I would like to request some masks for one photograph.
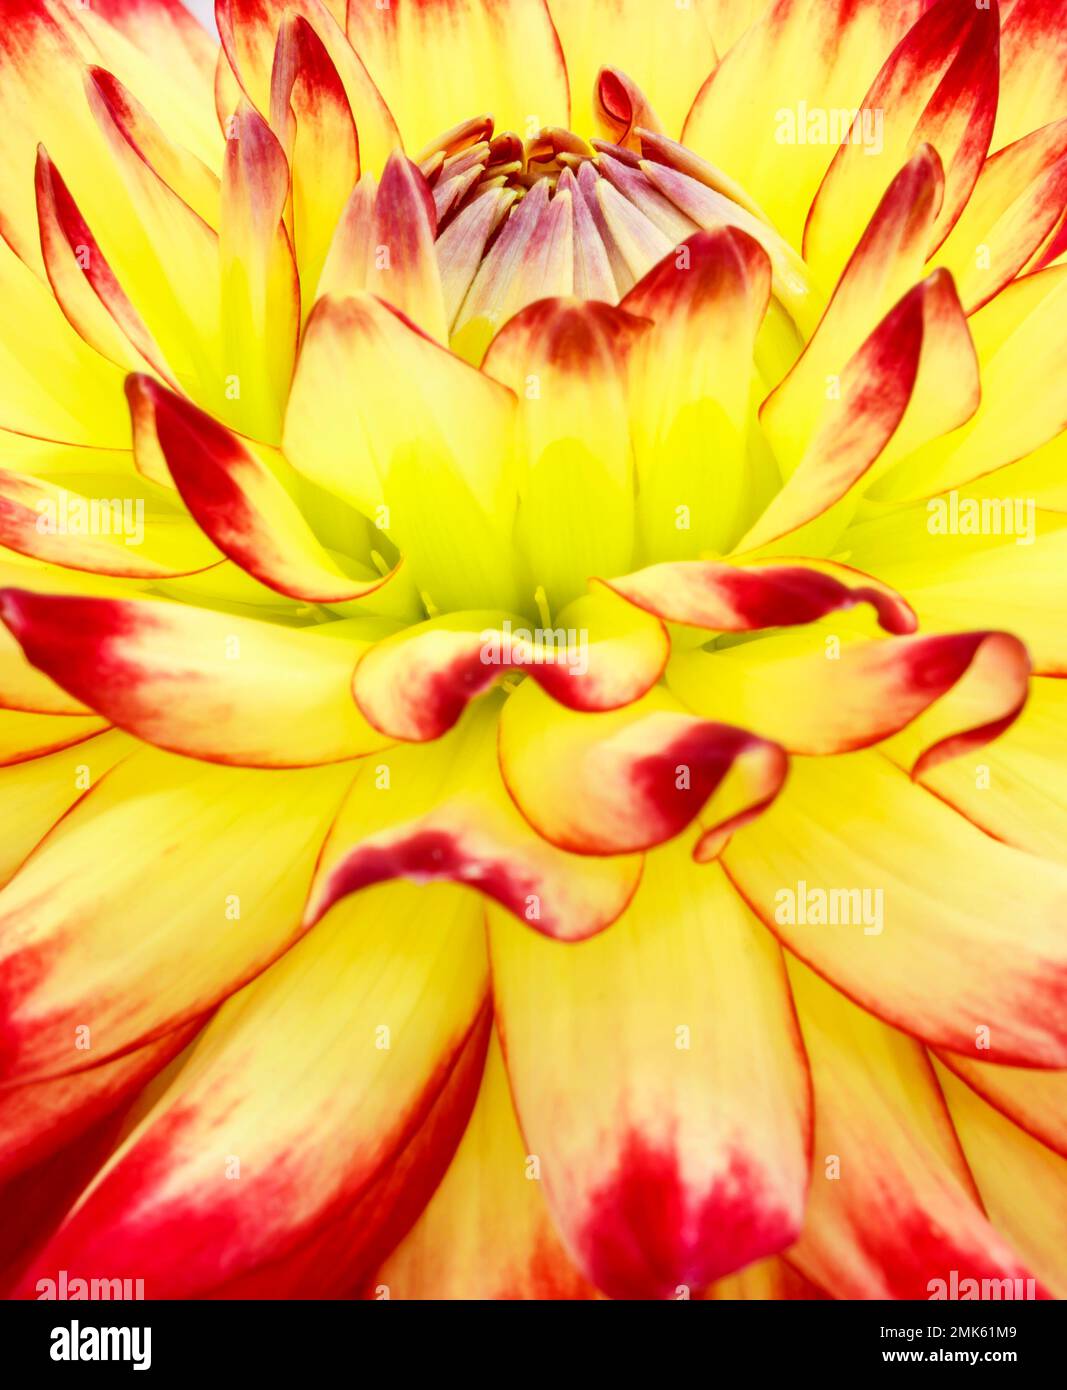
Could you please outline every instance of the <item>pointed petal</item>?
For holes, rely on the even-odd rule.
[[[815,1128],[811,1188],[803,1232],[788,1258],[834,1297],[850,1299],[919,1299],[933,1297],[935,1279],[947,1280],[954,1270],[961,1278],[1020,1277],[1031,1272],[984,1214],[927,1057],[921,1046],[865,1013],[790,958],[790,976],[814,1086]]]
[[[351,697],[350,678],[365,644],[342,623],[305,631],[183,604],[57,595],[9,589],[3,591],[3,617],[32,661],[67,690],[136,736],[175,752],[239,766],[299,767],[357,757],[387,743],[362,718]]]
[[[378,173],[392,150],[402,146],[396,124],[378,89],[344,35],[343,26],[320,0],[229,0],[216,0],[216,17],[223,48],[245,94],[265,118],[271,114],[271,82],[279,32],[286,14],[301,18],[314,30],[342,81],[359,135],[361,168]]]
[[[227,384],[238,386],[227,418],[244,433],[277,444],[295,362],[300,325],[300,285],[294,254],[283,217],[289,193],[290,174],[284,151],[266,123],[246,101],[238,111],[227,149],[223,186],[219,250],[222,278],[223,362]]]
[[[614,921],[632,898],[642,871],[640,857],[588,859],[565,853],[544,842],[519,815],[501,783],[496,757],[497,703],[470,710],[455,730],[428,746],[393,749],[362,769],[326,846],[307,908],[306,920],[312,925],[341,898],[388,879],[407,878],[418,883],[443,879],[473,887],[517,916],[524,926],[565,941],[586,939]]]
[[[1062,11],[1054,0],[1016,0],[1004,20],[1001,49],[1001,86],[992,149],[999,150],[1063,114],[1065,100],[1064,74],[1067,69],[1067,38],[1062,23]]]
[[[125,371],[155,370],[166,376],[169,371],[162,353],[118,281],[55,166],[43,148],[39,151],[36,172],[37,207],[41,234],[41,247],[48,279],[56,299],[72,328],[95,350]]]
[[[267,586],[291,597],[318,604],[342,603],[374,593],[388,581],[382,575],[360,578],[345,572],[320,543],[289,492],[264,461],[226,429],[187,402],[144,378],[142,388],[151,398],[159,449],[186,505],[220,550]]]
[[[141,748],[101,778],[61,821],[0,894],[4,930],[0,955],[4,1018],[1,1067],[7,1080],[26,1080],[70,1072],[108,1060],[194,1019],[264,968],[301,935],[300,916],[313,866],[349,778],[345,769],[281,774],[220,768]],[[130,853],[132,843],[151,845],[151,854]],[[171,874],[180,876],[182,891],[176,896]],[[157,872],[161,859],[169,865],[167,875]]]
[[[319,281],[337,222],[360,174],[358,135],[344,86],[323,42],[309,23],[298,14],[288,13],[280,28],[272,73],[270,110],[272,127],[287,156],[290,170],[294,251],[299,270],[303,318],[309,314],[317,296]]]
[[[419,1131],[441,1101],[452,1113],[452,1123],[405,1177],[425,1198],[444,1170],[474,1101],[488,1032],[486,962],[480,913],[454,890],[381,889],[375,902],[341,911],[224,1007],[203,1034],[188,1064],[127,1139],[26,1274],[45,1268],[136,1270],[150,1297],[309,1295],[350,1291],[369,1255],[375,1266],[383,1253],[373,1249],[385,1218],[395,1219],[409,1194],[393,1192],[375,1208],[361,1200],[419,1145]],[[428,909],[437,927],[430,942],[424,930]]]
[[[944,197],[928,249],[933,252],[953,227],[970,195],[987,154],[996,113],[999,69],[999,8],[981,8],[969,0],[936,0],[889,57],[862,103],[862,110],[878,114],[875,141],[851,138],[841,144],[812,204],[804,234],[804,257],[824,283],[832,283],[883,196],[895,171],[901,167],[917,144],[928,143],[936,149],[945,173]]]
[[[628,914],[595,941],[563,949],[493,915],[490,936],[496,1010],[518,1118],[530,1153],[538,1157],[544,1192],[557,1225],[588,1278],[615,1298],[673,1298],[790,1244],[800,1227],[807,1181],[808,1084],[779,953],[731,890],[717,867],[697,868],[679,843],[650,856],[645,880]]]
[[[935,1045],[967,1052],[981,1028],[991,1030],[991,1061],[1063,1067],[1067,1052],[1063,999],[1067,978],[1067,953],[1058,924],[1067,896],[1065,869],[994,842],[879,755],[868,752],[835,759],[793,759],[787,795],[732,842],[723,856],[727,871],[748,902],[788,947],[862,1006]],[[836,925],[819,922],[830,911],[830,889],[836,890],[836,916],[849,919]]]
[[[818,143],[807,134],[807,111],[857,111],[886,54],[920,15],[920,0],[905,0],[889,5],[873,0],[828,4],[823,0],[776,0],[722,60],[696,98],[681,137],[684,144],[732,177],[764,208],[786,240],[799,247],[808,208],[836,149],[824,134]]]
[[[952,270],[962,302],[970,314],[996,296],[1027,264],[1062,218],[1067,201],[1067,117],[1047,125],[993,155],[984,165],[965,210],[934,258],[934,263]]]
[[[517,1125],[500,1048],[494,1034],[489,1047],[482,1084],[471,1119],[444,1179],[408,1236],[374,1276],[375,1296],[393,1299],[573,1300],[595,1298],[596,1292],[574,1266],[554,1228],[537,1181],[531,1179],[529,1158]]]

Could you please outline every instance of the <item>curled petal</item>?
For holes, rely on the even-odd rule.
[[[850,609],[859,603],[871,604],[882,628],[896,635],[915,631],[915,615],[900,596],[880,582],[847,567],[829,562],[759,563],[742,566],[709,561],[688,561],[654,565],[629,576],[604,582],[620,596],[667,621],[721,632],[747,632],[769,627],[790,626],[814,622],[832,612]]]
[[[510,671],[528,675],[567,708],[590,711],[617,709],[641,697],[657,682],[666,664],[670,646],[663,624],[606,594],[586,596],[563,610],[554,629],[531,631],[522,618],[502,618],[498,613],[458,614],[430,621],[374,645],[361,660],[354,677],[354,698],[369,721],[389,737],[407,741],[435,740],[454,726],[468,702]]]
[[[779,793],[789,767],[782,748],[740,728],[709,722],[686,713],[662,691],[656,690],[623,710],[595,715],[569,711],[551,701],[535,684],[528,682],[508,700],[501,719],[499,743],[500,764],[505,783],[524,816],[542,837],[568,851],[586,855],[614,855],[639,851],[673,838],[699,817],[703,830],[696,857],[713,859],[731,833],[767,807]]]
[[[539,838],[513,806],[502,784],[496,762],[496,709],[473,708],[453,732],[427,747],[395,749],[361,773],[326,845],[306,910],[306,924],[313,925],[340,899],[383,881],[406,878],[418,883],[441,880],[468,885],[507,909],[527,926],[563,941],[582,940],[600,931],[618,917],[632,897],[641,874],[640,856],[594,860],[563,852]]]
[[[731,719],[781,743],[791,754],[824,755],[854,751],[885,739],[917,720],[906,737],[914,777],[997,738],[1016,720],[1027,698],[1030,665],[1025,646],[1010,634],[978,632],[854,642],[829,659],[825,634],[770,637],[754,648],[735,648],[715,653],[691,652],[673,660],[670,673],[670,687],[688,707],[706,718]]]

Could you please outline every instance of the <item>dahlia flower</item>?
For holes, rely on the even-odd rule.
[[[1067,220],[1067,26],[1048,0],[506,0],[217,0],[219,49],[176,0],[8,0],[0,43],[1,782],[0,1039],[4,1283],[14,1297],[55,1296],[56,1281],[141,1279],[147,1297],[925,1299],[974,1279],[1050,1297],[1067,1293],[1067,621]]]

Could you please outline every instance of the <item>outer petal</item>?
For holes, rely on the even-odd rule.
[[[690,652],[673,659],[668,683],[685,705],[706,718],[737,722],[799,754],[837,754],[869,746],[899,731],[938,701],[945,700],[936,731],[928,727],[920,735],[910,764],[915,776],[948,759],[979,748],[1001,734],[1016,720],[1028,696],[1029,660],[1024,645],[1008,634],[983,632],[852,642],[842,648],[840,639],[822,631],[769,637],[754,646],[748,644],[712,653]]]
[[[210,94],[213,83],[216,46],[202,25],[198,24],[181,0],[93,0],[92,9],[118,30],[156,65],[163,65],[182,80],[188,88],[200,98]]]
[[[799,247],[806,211],[835,152],[832,143],[800,143],[797,122],[806,132],[806,110],[857,110],[885,55],[919,16],[920,0],[907,0],[889,5],[873,0],[776,0],[724,58],[697,96],[685,126],[682,141],[740,183],[769,214],[784,237]],[[746,119],[736,119],[742,109]]]
[[[12,766],[78,745],[107,728],[106,721],[92,717],[69,716],[65,717],[9,710],[4,710],[0,717],[0,766]]]
[[[982,522],[982,499],[970,499],[967,492],[933,499],[927,505],[895,511],[847,531],[842,542],[852,562],[907,592],[924,629],[949,631],[965,629],[978,611],[991,626],[1014,633],[1028,646],[1036,673],[1067,674],[1067,636],[1063,622],[1062,576],[1067,555],[1067,519],[1061,514],[1038,510],[1025,498],[993,498]]]
[[[36,757],[0,770],[0,804],[3,808],[0,863],[0,886],[8,882],[33,850],[86,792],[135,748],[134,742],[116,730],[77,741],[73,746],[46,756]]]
[[[782,748],[742,729],[689,716],[660,688],[615,713],[587,714],[564,710],[529,681],[507,701],[500,725],[500,766],[509,791],[527,820],[547,841],[582,855],[612,855],[646,849],[675,837],[697,817],[706,830],[698,847],[699,858],[712,858],[723,839],[773,802],[785,779],[788,763]]]
[[[982,1061],[980,1052],[976,1051],[974,1058],[946,1052],[938,1053],[940,1063],[967,1083],[969,1087],[1015,1125],[1062,1156],[1067,1157],[1067,1073],[1001,1066]]]
[[[492,1038],[478,1100],[449,1170],[413,1229],[374,1277],[372,1297],[393,1299],[572,1300],[595,1298],[596,1291],[575,1267],[556,1233],[516,1122],[500,1047]]]
[[[474,1101],[487,1034],[485,958],[480,914],[450,890],[424,891],[401,885],[380,891],[374,904],[346,908],[226,1005],[206,1031],[188,1065],[125,1142],[27,1272],[27,1285],[38,1269],[137,1271],[150,1297],[324,1295],[352,1290],[369,1258],[371,1270],[381,1257],[374,1240],[402,1206],[426,1197],[446,1165]],[[362,1200],[395,1162],[403,1162],[439,1102],[448,1108],[452,1122],[406,1175],[408,1190],[366,1206]],[[438,929],[428,942],[424,916],[431,901]]]
[[[186,401],[143,377],[138,384],[152,411],[159,448],[169,472],[194,517],[224,553],[267,586],[291,597],[319,604],[342,603],[371,594],[388,582],[382,575],[347,573],[321,544],[290,493],[263,460],[224,427]]]
[[[815,1125],[811,1189],[803,1233],[789,1256],[802,1272],[836,1296],[853,1299],[922,1299],[933,1295],[935,1279],[948,1280],[953,1270],[962,1278],[1023,1278],[1032,1272],[986,1218],[923,1048],[863,1012],[807,970],[790,961],[790,974],[814,1085]]]
[[[115,190],[115,177],[106,153],[95,140],[92,117],[76,96],[85,59],[78,42],[86,37],[77,17],[56,10],[44,0],[14,0],[5,7],[5,38],[0,53],[0,127],[3,133],[3,159],[0,163],[0,229],[4,241],[38,274],[41,269],[32,175],[37,148],[43,142],[61,166],[79,168],[87,188],[97,184],[103,201]]]
[[[804,232],[804,257],[827,284],[832,282],[882,197],[893,174],[917,144],[925,142],[936,148],[945,172],[944,200],[934,230],[931,251],[942,241],[957,220],[973,188],[989,147],[997,107],[998,75],[999,9],[978,7],[970,0],[936,0],[888,59],[862,103],[865,111],[880,113],[875,141],[850,139],[840,145],[812,206]]]
[[[129,447],[129,421],[122,397],[122,372],[92,349],[68,323],[49,288],[26,266],[0,237],[0,292],[5,308],[0,328],[0,424],[5,430],[73,444],[115,448]]]
[[[163,353],[120,285],[58,171],[43,148],[39,151],[36,172],[37,205],[41,236],[41,247],[49,282],[66,319],[85,342],[124,370],[141,371],[148,368],[167,376],[169,372]]]
[[[429,0],[394,0],[385,8],[366,0],[354,0],[348,6],[348,33],[353,47],[380,88],[413,155],[461,121],[479,113],[491,112],[500,130],[515,130],[527,138],[545,126],[569,126],[569,104],[563,55],[544,0],[503,0],[489,7],[474,0]],[[434,81],[423,80],[426,54],[434,54]]]
[[[4,1026],[0,1048],[5,1080],[26,1080],[74,1071],[113,1058],[198,1017],[272,961],[301,934],[300,911],[318,852],[347,781],[345,769],[285,774],[221,769],[142,749],[106,774],[66,816],[0,894],[3,931],[0,953]],[[152,846],[144,857],[129,853],[134,840]]]
[[[74,597],[9,589],[3,592],[3,617],[33,662],[74,695],[128,731],[163,748],[212,761],[246,766],[298,767],[360,756],[388,743],[361,718],[350,695],[351,674],[366,643],[342,623],[305,631],[181,604]]]
[[[828,388],[881,322],[921,278],[933,225],[943,198],[943,176],[939,159],[930,146],[922,146],[897,174],[859,240],[835,288],[825,312],[796,363],[763,404],[760,417],[787,474],[793,471],[813,437],[831,396]]]
[[[78,491],[0,468],[0,544],[19,553],[71,569],[130,578],[158,579],[202,571],[218,563],[221,557],[192,521],[165,502],[144,494],[151,492],[144,482],[86,475]]]
[[[799,956],[865,1007],[933,1044],[966,1053],[982,1029],[989,1029],[991,1061],[1063,1067],[1067,1054],[1063,1002],[1067,981],[1067,953],[1059,923],[1067,898],[1067,873],[1061,868],[990,840],[876,753],[857,753],[846,759],[793,760],[788,794],[727,848],[723,862],[734,883],[767,924]]]
[[[975,412],[980,394],[978,367],[964,315],[948,273],[939,270],[915,287],[886,317],[837,376],[828,375],[823,395],[830,400],[802,457],[783,488],[738,546],[747,551],[780,540],[793,549],[798,539],[789,533],[821,517],[876,464],[878,473],[890,466],[892,459],[962,423]],[[790,397],[768,421],[768,433],[775,444],[797,426],[789,412],[812,375],[807,371],[789,382]]]
[[[807,1080],[780,956],[714,867],[702,869],[687,862],[685,845],[677,844],[652,855],[641,890],[627,916],[595,941],[563,949],[505,921],[491,920],[491,955],[498,1022],[520,1123],[530,1152],[538,1158],[546,1198],[564,1240],[592,1281],[612,1297],[676,1298],[682,1285],[694,1289],[793,1242],[802,1217],[808,1173]]]
[[[937,254],[934,263],[947,266],[954,274],[964,307],[971,313],[989,301],[1032,260],[1062,217],[1067,201],[1067,116],[1036,131],[995,154],[985,163],[965,210]]]
[[[1056,266],[1016,281],[969,320],[981,365],[982,402],[969,422],[943,439],[935,439],[900,462],[878,485],[872,495],[880,499],[896,501],[939,493],[980,477],[1027,454],[1059,435],[1067,425],[1067,382],[1059,366],[1067,349],[1067,266]]]
[[[565,853],[543,841],[518,814],[501,784],[495,748],[498,705],[494,700],[469,711],[454,732],[425,747],[396,749],[362,770],[325,849],[307,909],[307,921],[314,924],[340,898],[382,881],[402,877],[418,882],[441,879],[467,885],[499,903],[536,930],[564,940],[585,939],[614,921],[632,898],[642,870],[639,856],[592,860]]]
[[[85,207],[85,218],[109,267],[164,357],[171,373],[189,393],[214,407],[226,408],[226,381],[219,356],[221,300],[218,235],[167,182],[165,175],[152,161],[151,152],[136,143],[128,121],[125,94],[99,70],[90,69],[84,81],[89,104],[122,183],[105,208]],[[49,146],[58,166],[72,176],[71,166]]]
[[[3,1135],[3,1158],[0,1162],[0,1182],[8,1182],[13,1177],[34,1167],[68,1144],[76,1140],[100,1120],[136,1099],[138,1093],[184,1049],[200,1029],[199,1022],[168,1034],[151,1044],[96,1066],[49,1080],[5,1087],[0,1092],[0,1131]]]
[[[938,1068],[938,1076],[963,1150],[990,1218],[1008,1236],[1037,1279],[1031,1282],[1016,1281],[1008,1297],[1042,1297],[1044,1284],[1054,1298],[1067,1298],[1067,1261],[1059,1234],[1067,1217],[1067,1158],[1055,1153],[1011,1123],[944,1068]],[[1001,1297],[1009,1286],[1001,1285]]]
[[[999,149],[1063,114],[1065,99],[1064,73],[1067,68],[1067,38],[1062,23],[1062,12],[1054,0],[1016,0],[1005,18],[1001,50],[1001,89],[992,148]]]
[[[554,629],[532,631],[523,620],[493,613],[453,614],[406,630],[371,647],[357,668],[353,688],[357,704],[372,724],[391,738],[415,742],[436,738],[454,726],[467,703],[508,672],[526,673],[555,699],[569,708],[590,711],[618,709],[643,696],[661,677],[670,651],[666,630],[658,620],[604,593],[585,596],[563,610]]]

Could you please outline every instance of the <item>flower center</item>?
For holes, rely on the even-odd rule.
[[[438,223],[438,248],[454,350],[476,363],[502,323],[537,299],[561,296],[618,304],[652,267],[697,231],[732,225],[754,237],[767,251],[773,267],[775,297],[805,336],[818,313],[803,262],[739,186],[680,144],[640,126],[625,132],[623,143],[583,137],[554,127],[525,140],[510,131],[494,134],[492,119],[484,116],[451,130],[424,153],[419,163],[432,188]]]

